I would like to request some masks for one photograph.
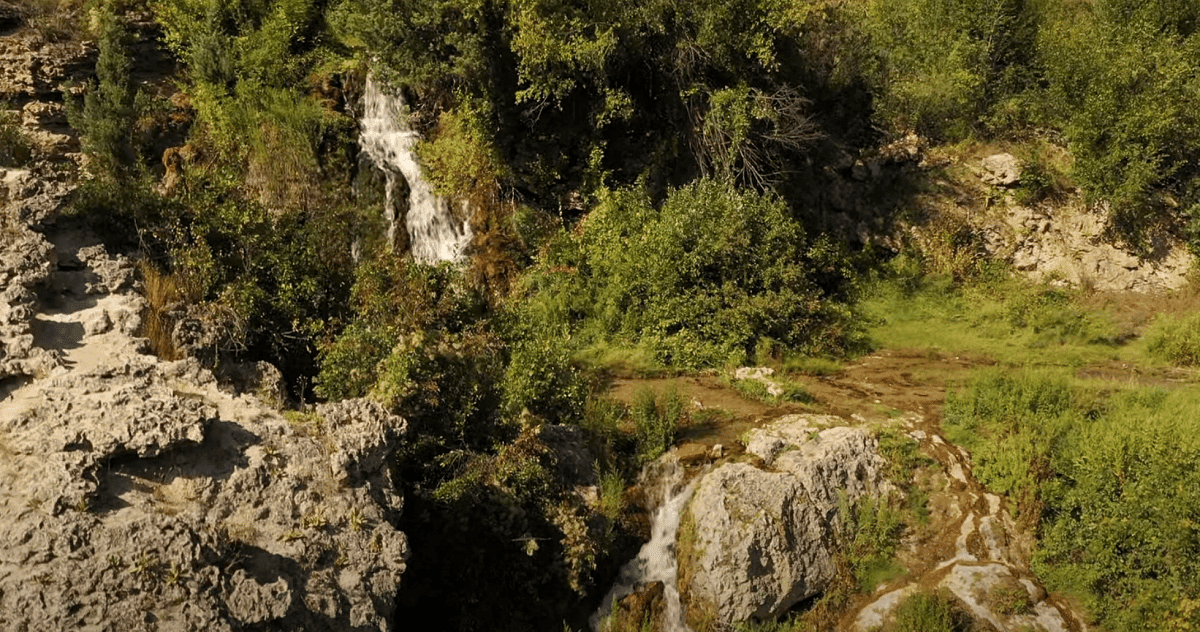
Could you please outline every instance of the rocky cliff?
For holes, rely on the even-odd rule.
[[[148,354],[148,342],[138,336],[145,308],[133,259],[108,249],[80,223],[59,216],[71,196],[77,143],[63,124],[61,82],[87,72],[92,52],[84,44],[48,44],[33,33],[0,35],[0,99],[19,106],[22,138],[30,144],[20,167],[0,168],[0,497],[0,628],[7,630],[387,630],[408,553],[407,538],[394,527],[402,508],[387,461],[407,431],[405,422],[372,402],[353,400],[286,415],[248,394],[222,386],[194,359],[166,363]]]

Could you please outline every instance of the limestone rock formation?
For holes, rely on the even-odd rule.
[[[0,380],[15,376],[31,376],[45,373],[58,364],[52,352],[34,346],[33,321],[37,291],[47,283],[57,262],[55,249],[39,235],[30,230],[20,218],[16,207],[21,206],[15,203],[0,207]],[[0,183],[6,184],[13,179],[10,172],[0,170]]]
[[[985,157],[981,161],[983,171],[981,178],[985,184],[1003,187],[1010,187],[1019,183],[1022,173],[1020,161],[1009,153],[1001,153]]]
[[[876,590],[868,603],[861,605],[848,629],[857,632],[877,630],[892,616],[899,604],[914,593],[941,590],[955,599],[959,608],[973,619],[975,627],[1003,632],[1088,630],[1085,621],[1070,605],[1048,594],[1030,568],[1032,538],[1010,514],[999,496],[986,491],[972,476],[969,457],[962,449],[947,442],[935,433],[915,429],[909,435],[920,442],[924,453],[934,456],[942,471],[937,474],[929,498],[929,529],[934,533],[953,534],[953,538],[934,538],[922,544],[920,536],[909,539],[907,545],[921,548],[918,563],[910,565],[911,574]],[[908,423],[921,423],[920,417],[913,417]]]
[[[145,307],[133,261],[110,251],[78,223],[56,218],[67,190],[35,169],[0,171],[0,459],[0,630],[212,630],[388,630],[408,551],[407,538],[394,527],[404,506],[387,463],[405,433],[406,423],[370,401],[347,401],[286,417],[254,396],[225,393],[195,358],[169,363],[144,354],[148,341],[136,337]],[[272,368],[254,367],[260,390],[270,391]]]
[[[1009,259],[1015,267],[1036,279],[1053,281],[1105,291],[1132,291],[1147,292],[1177,289],[1184,285],[1193,260],[1185,245],[1176,238],[1165,234],[1151,235],[1151,249],[1140,257],[1106,237],[1108,224],[1107,214],[1103,208],[1071,207],[1029,207],[1013,204],[1004,208],[1003,222],[983,229],[983,234],[987,250],[993,257]]]
[[[0,555],[0,627],[5,629],[236,630],[253,623],[277,630],[386,630],[407,553],[406,538],[392,526],[402,507],[385,461],[404,433],[405,423],[370,402],[354,401],[323,407],[291,422],[246,396],[234,398],[217,391],[214,379],[193,360],[164,364],[149,356],[130,356],[83,373],[62,370],[11,395],[16,403],[0,410],[0,442],[6,454],[0,498],[0,531],[8,545]]]
[[[890,486],[881,475],[886,461],[876,453],[877,442],[867,430],[843,427],[818,430],[826,419],[792,414],[750,434],[747,450],[762,459],[762,468],[743,462],[726,463],[700,479],[686,514],[680,542],[680,583],[691,621],[711,615],[727,625],[746,620],[772,621],[797,603],[824,590],[835,577],[834,555],[841,497],[851,502],[866,494],[886,494]]]

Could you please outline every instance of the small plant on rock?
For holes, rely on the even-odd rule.
[[[647,387],[636,393],[630,412],[636,429],[638,453],[644,461],[651,461],[662,455],[673,443],[678,424],[683,412],[683,402],[678,393],[672,390],[660,401],[655,392]]]

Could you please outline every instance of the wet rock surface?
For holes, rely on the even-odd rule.
[[[879,588],[871,598],[846,620],[848,629],[865,632],[883,625],[903,600],[917,591],[942,590],[953,596],[978,625],[1003,632],[1015,632],[1032,629],[1059,632],[1088,629],[1086,623],[1069,605],[1048,594],[1030,568],[1029,561],[1033,544],[1032,538],[1012,516],[999,496],[986,491],[972,476],[969,454],[947,442],[918,415],[904,420],[913,429],[909,434],[920,443],[923,452],[934,457],[939,465],[942,488],[929,495],[931,525],[923,535],[910,534],[907,542],[909,575]]]

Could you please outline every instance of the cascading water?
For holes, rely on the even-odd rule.
[[[591,617],[589,623],[593,632],[600,632],[605,618],[611,613],[614,604],[643,585],[662,581],[664,588],[663,628],[665,632],[690,632],[684,618],[677,581],[676,539],[683,511],[693,491],[694,484],[684,484],[685,469],[673,458],[669,456],[648,467],[642,476],[643,480],[654,484],[655,500],[659,503],[652,516],[651,539],[644,544],[635,558],[623,566],[613,587],[604,598],[599,609]]]
[[[468,220],[457,217],[448,200],[436,194],[427,180],[413,150],[420,137],[408,123],[405,103],[399,94],[386,92],[368,75],[365,89],[360,141],[362,149],[385,174],[385,211],[388,224],[388,244],[395,244],[396,218],[394,194],[397,186],[397,177],[402,177],[409,188],[406,222],[411,254],[415,260],[425,263],[456,260],[461,257],[472,236]]]

